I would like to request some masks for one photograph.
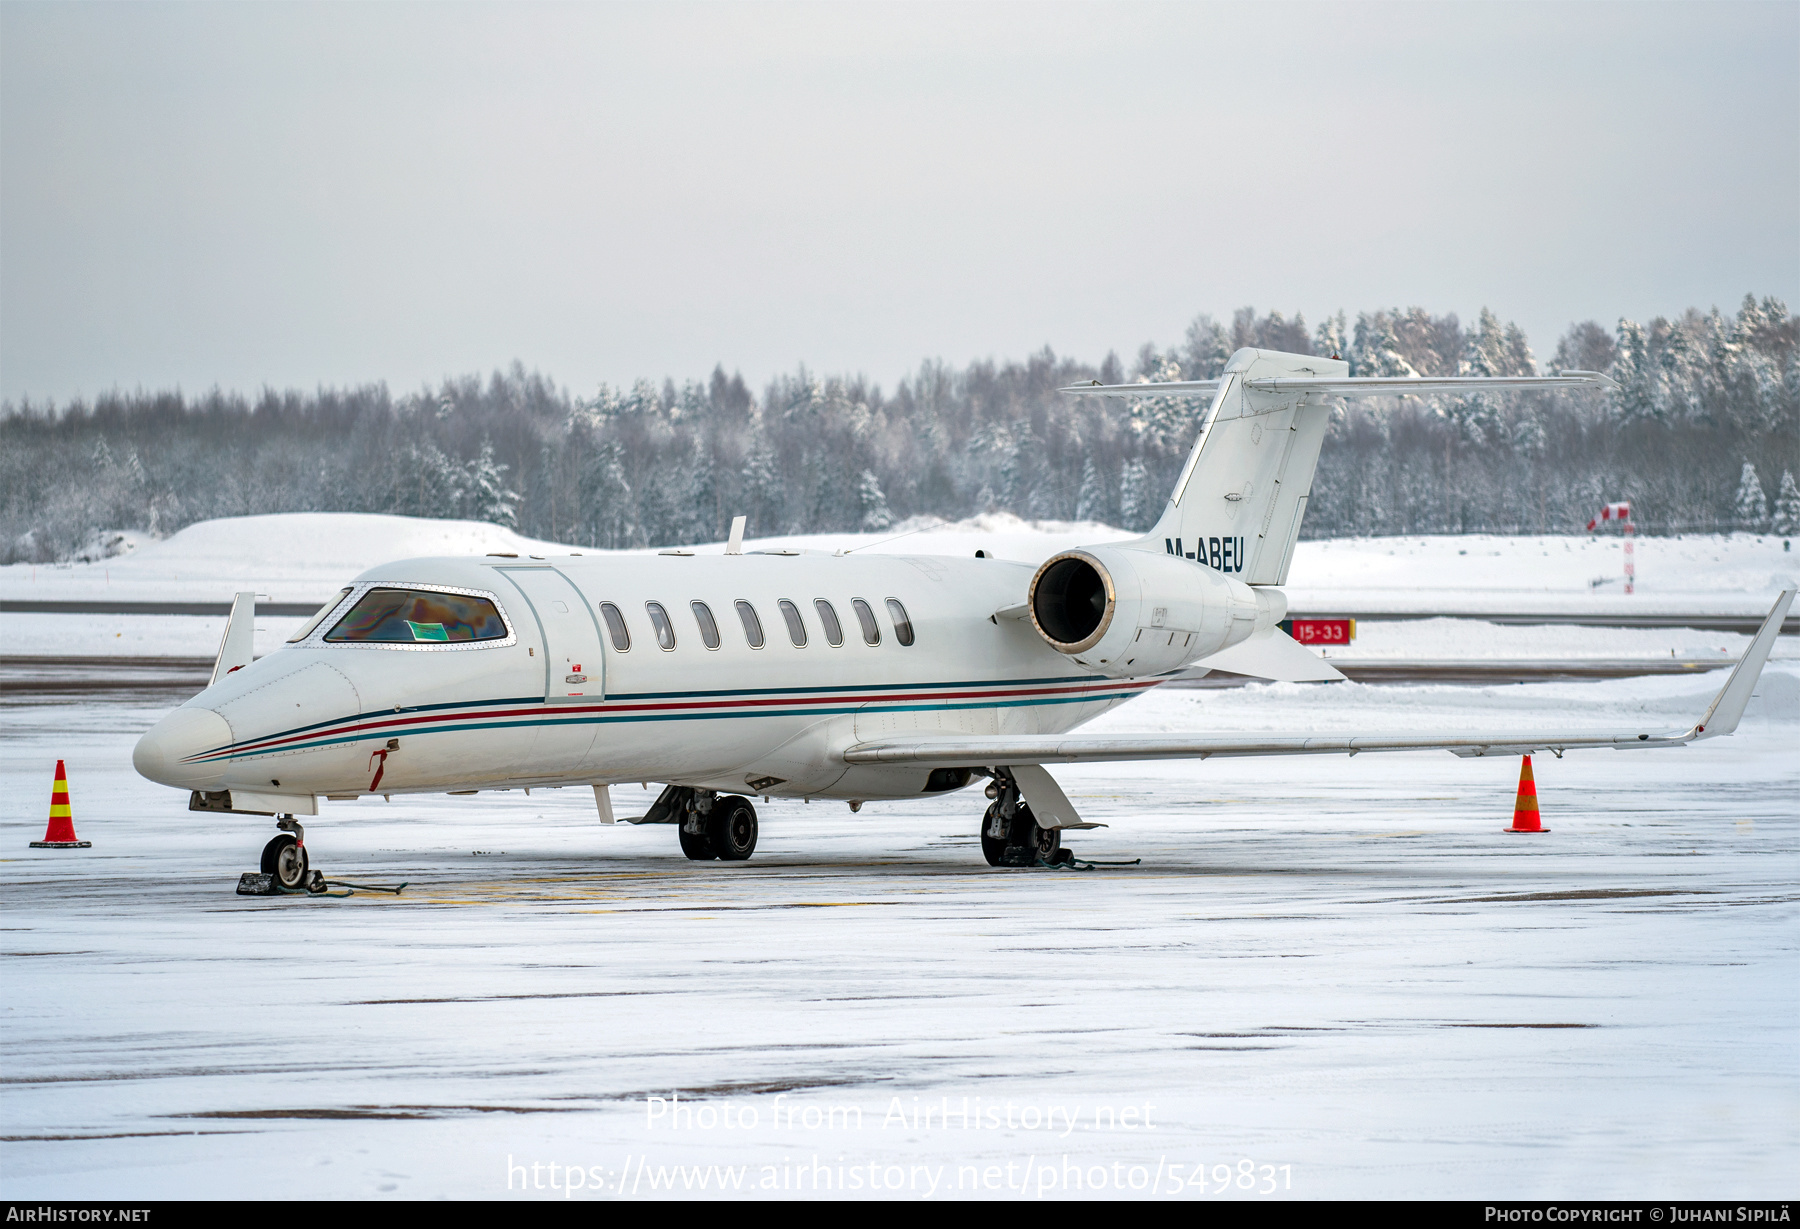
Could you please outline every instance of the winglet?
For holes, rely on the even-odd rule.
[[[1796,595],[1796,589],[1788,588],[1781,593],[1770,613],[1706,714],[1693,730],[1691,737],[1696,739],[1730,734],[1735,730],[1780,632],[1784,618]]]

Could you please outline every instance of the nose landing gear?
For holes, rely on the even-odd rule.
[[[274,884],[289,891],[304,890],[324,891],[322,872],[310,871],[303,826],[291,815],[278,817],[277,826],[283,831],[264,846],[260,863],[261,873],[269,875]]]

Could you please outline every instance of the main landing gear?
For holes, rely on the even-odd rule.
[[[671,821],[678,824],[678,838],[682,852],[691,860],[746,861],[754,854],[759,832],[757,814],[752,804],[744,797],[735,795],[719,796],[716,791],[670,786],[651,813],[666,805],[676,818]]]
[[[304,828],[292,815],[278,817],[277,825],[282,833],[269,841],[262,851],[260,867],[262,873],[270,875],[275,885],[288,890],[313,889],[314,880],[321,881],[317,890],[322,891],[322,873],[309,870],[309,859],[304,843]]]
[[[1061,829],[1039,828],[1010,771],[998,767],[985,792],[994,800],[985,814],[981,830],[981,843],[984,856],[990,866],[1030,867],[1042,864],[1054,866],[1073,860],[1072,852],[1061,847]]]

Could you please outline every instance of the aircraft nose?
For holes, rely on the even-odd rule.
[[[142,776],[159,784],[188,789],[209,789],[223,777],[223,765],[183,763],[186,757],[220,747],[232,741],[231,728],[219,714],[207,708],[183,707],[172,711],[142,735],[133,751],[133,765]]]

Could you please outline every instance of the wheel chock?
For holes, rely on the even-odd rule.
[[[358,890],[386,893],[399,895],[408,884],[404,882],[394,886],[359,884],[324,879],[322,872],[312,870],[304,887],[291,889],[285,888],[276,883],[274,875],[268,873],[242,872],[235,893],[242,896],[276,896],[301,895],[340,898],[352,895]],[[329,891],[333,886],[348,889],[340,892]]]

